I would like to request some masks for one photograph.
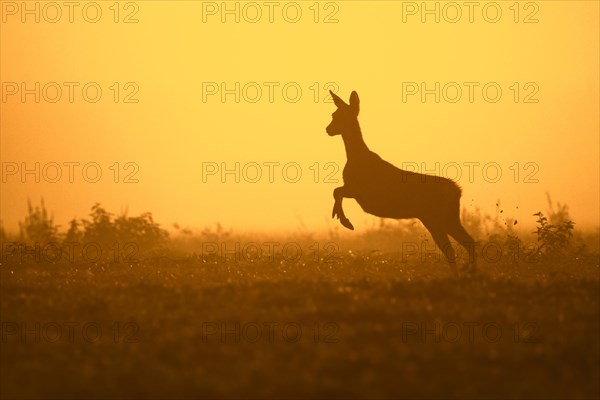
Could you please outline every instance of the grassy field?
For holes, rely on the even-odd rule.
[[[597,254],[568,262],[480,263],[479,273],[454,275],[443,262],[402,261],[397,252],[353,252],[339,248],[334,257],[314,258],[307,250],[302,257],[207,257],[158,258],[134,263],[47,262],[3,263],[0,269],[2,326],[0,392],[2,398],[288,398],[570,398],[598,398],[600,389],[599,267]]]

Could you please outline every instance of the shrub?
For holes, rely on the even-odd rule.
[[[62,243],[64,254],[70,254],[69,259],[74,255],[76,260],[81,255],[85,246],[89,246],[95,260],[98,255],[98,261],[118,260],[137,261],[164,253],[168,239],[168,233],[159,226],[153,219],[151,213],[144,213],[136,217],[130,217],[125,213],[115,218],[113,214],[107,211],[97,203],[93,205],[88,219],[72,219],[69,223],[69,227],[66,233],[59,234],[58,227],[49,214],[42,199],[40,206],[33,207],[28,200],[28,213],[23,221],[19,222],[20,236],[18,246],[28,246],[34,244],[38,244],[43,247],[51,243]],[[3,241],[8,240],[3,228],[0,233]],[[95,252],[90,247],[95,247]]]
[[[533,214],[533,215],[538,217],[537,222],[537,229],[534,233],[537,235],[537,239],[540,244],[537,252],[548,257],[557,258],[566,256],[570,246],[570,241],[573,235],[574,222],[570,220],[566,220],[556,224],[551,223],[547,217],[541,212]]]
[[[28,200],[28,212],[23,222],[19,222],[20,238],[23,241],[27,241],[37,243],[48,243],[58,241],[58,226],[54,224],[53,217],[49,215],[46,209],[43,198],[42,197],[40,206],[33,207],[30,200]]]
[[[102,208],[97,202],[92,208],[90,213],[91,221],[83,218],[79,224],[75,219],[71,221],[67,237],[75,241],[81,241],[85,243],[96,243],[102,250],[109,249],[115,251],[126,252],[129,260],[137,260],[152,256],[159,251],[163,251],[168,239],[168,233],[160,227],[160,225],[153,220],[151,212],[144,213],[137,217],[130,217],[125,213],[115,218],[111,213]],[[83,226],[82,232],[78,226]]]

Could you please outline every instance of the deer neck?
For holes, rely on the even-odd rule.
[[[361,130],[359,125],[357,123],[356,127],[344,134],[342,136],[344,142],[347,158],[347,160],[355,159],[360,158],[364,155],[370,151],[363,139]]]

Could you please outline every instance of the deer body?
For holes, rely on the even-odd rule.
[[[439,207],[443,218],[445,203],[440,204],[440,199],[452,199],[459,203],[461,191],[457,185],[448,179],[416,173],[399,169],[373,152],[360,161],[348,161],[344,169],[343,178],[346,187],[354,194],[354,198],[364,211],[378,217],[399,219],[406,218],[426,218],[431,212],[436,213]]]
[[[353,226],[345,215],[342,206],[342,198],[354,198],[365,212],[379,217],[400,219],[407,218],[419,218],[432,235],[436,243],[444,253],[451,266],[455,265],[455,255],[448,238],[448,234],[452,236],[469,251],[469,266],[475,267],[474,241],[459,222],[461,189],[456,183],[449,179],[402,170],[384,160],[365,145],[358,122],[359,100],[356,92],[352,92],[349,106],[334,93],[330,92],[338,109],[332,114],[333,120],[326,130],[330,137],[339,134],[343,137],[346,150],[347,160],[343,173],[344,186],[335,189],[332,216],[339,218],[343,226],[353,230]]]

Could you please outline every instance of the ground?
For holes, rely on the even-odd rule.
[[[281,260],[159,259],[131,264],[51,263],[2,264],[0,269],[2,336],[0,382],[1,398],[271,398],[353,398],[595,398],[599,397],[600,315],[598,256],[572,263],[546,262],[506,264],[482,263],[478,273],[453,275],[446,264],[438,262],[402,262],[395,254],[349,254],[330,260],[316,260],[309,256],[295,261]]]

